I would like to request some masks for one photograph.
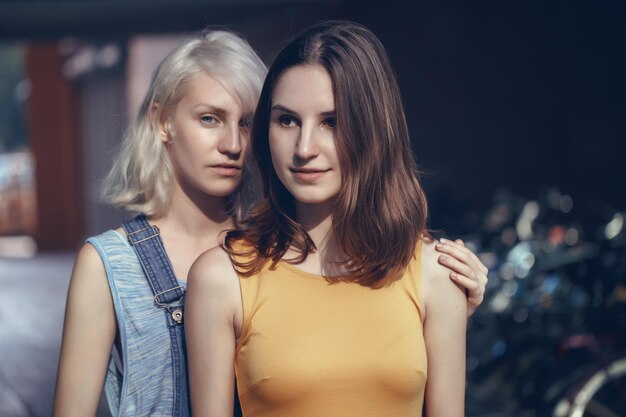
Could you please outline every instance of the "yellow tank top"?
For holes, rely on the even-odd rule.
[[[427,359],[422,327],[421,286],[421,243],[416,256],[400,279],[380,289],[373,289],[353,283],[328,283],[323,277],[303,271],[285,262],[280,262],[275,270],[266,267],[256,276],[240,278],[244,315],[242,333],[237,343],[235,363],[240,400],[245,417],[386,417],[421,416],[427,372]]]

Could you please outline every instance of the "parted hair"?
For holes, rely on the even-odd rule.
[[[360,24],[342,21],[329,21],[312,26],[290,42],[279,54],[268,72],[255,114],[252,131],[252,150],[261,175],[264,197],[238,229],[227,233],[223,246],[230,255],[236,270],[245,277],[256,274],[269,262],[273,269],[290,247],[299,254],[291,263],[300,263],[317,247],[297,219],[294,198],[282,184],[273,168],[269,144],[269,126],[273,91],[281,75],[290,68],[302,65],[321,65],[328,73],[332,81],[336,116],[336,144],[342,176],[342,187],[334,202],[332,233],[350,268],[348,275],[328,279],[332,281],[354,281],[366,286],[379,287],[400,275],[414,256],[419,239],[426,234],[427,202],[419,180],[419,173],[413,158],[405,115],[395,74],[383,46],[372,32]]]
[[[159,215],[168,210],[174,177],[173,167],[166,148],[161,139],[160,120],[169,118],[186,91],[186,83],[202,70],[218,81],[239,100],[245,111],[254,111],[267,68],[245,39],[229,31],[223,30],[209,30],[181,42],[164,58],[154,71],[150,85],[136,118],[127,131],[118,154],[109,173],[103,183],[103,195],[105,200],[117,206],[151,215]],[[244,162],[242,183],[229,199],[229,208],[236,219],[242,215],[243,208],[255,199],[254,187],[249,186],[253,179],[249,160]]]

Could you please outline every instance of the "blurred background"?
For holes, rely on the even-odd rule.
[[[128,215],[101,203],[98,190],[129,120],[133,118],[154,67],[181,37],[210,25],[224,26],[243,33],[268,65],[289,37],[322,19],[347,19],[363,23],[375,32],[386,47],[399,77],[417,162],[425,173],[423,180],[430,201],[430,227],[447,236],[464,238],[490,268],[490,283],[484,304],[469,324],[467,416],[626,416],[626,187],[626,3],[622,1],[420,1],[126,0],[25,0],[0,2],[0,285],[3,293],[0,315],[0,417],[50,416],[67,286],[75,252],[86,237],[119,225]],[[104,405],[99,415],[109,415]]]

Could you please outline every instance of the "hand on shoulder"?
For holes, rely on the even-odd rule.
[[[428,310],[437,311],[437,314],[446,313],[454,316],[462,314],[466,320],[467,314],[467,301],[464,289],[449,279],[450,270],[438,262],[438,258],[441,254],[435,250],[435,241],[424,238],[422,241],[422,296],[425,309],[425,316],[428,317]]]

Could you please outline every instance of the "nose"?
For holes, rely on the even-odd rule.
[[[315,135],[314,126],[306,127],[304,124],[300,130],[298,140],[296,145],[295,154],[298,158],[304,160],[308,160],[318,155],[319,153],[319,149]]]
[[[231,157],[237,157],[241,154],[242,150],[242,145],[240,128],[237,124],[237,126],[229,126],[223,133],[223,135],[218,145],[218,151]]]

